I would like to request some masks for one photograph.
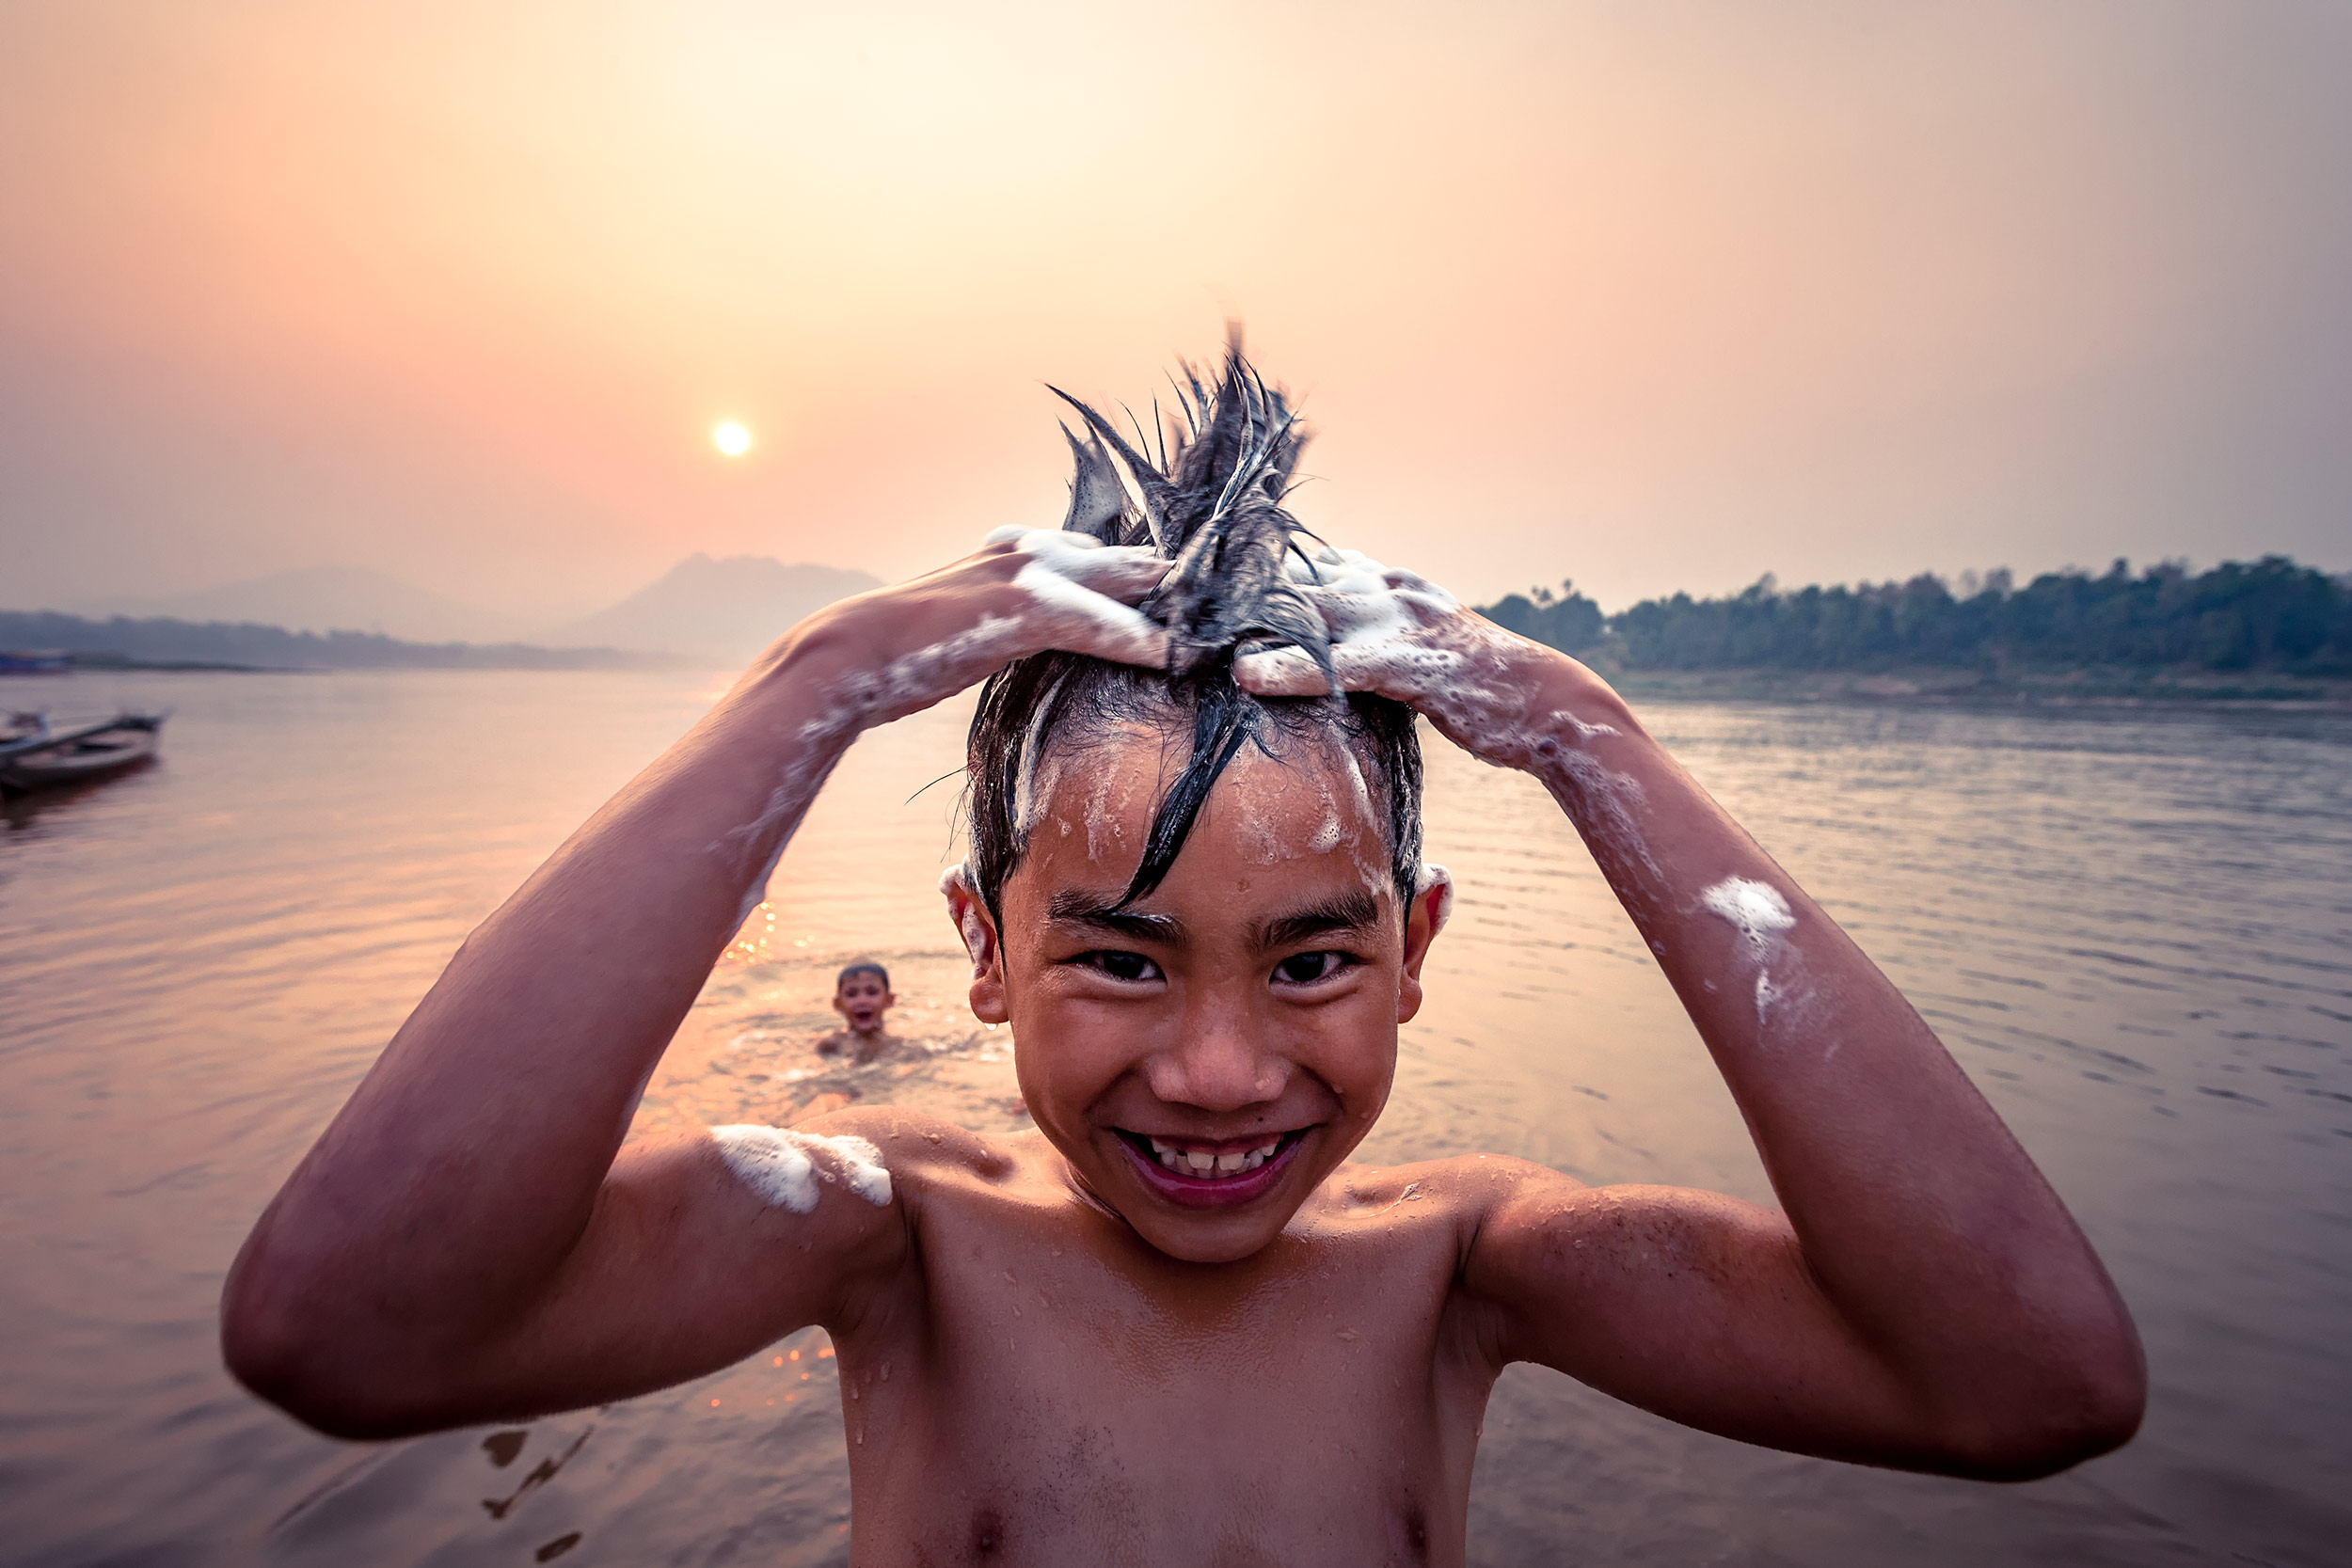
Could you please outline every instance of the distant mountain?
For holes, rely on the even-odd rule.
[[[522,627],[513,616],[455,601],[367,568],[323,567],[281,572],[222,586],[159,598],[102,600],[75,607],[86,614],[276,626],[299,632],[357,631],[418,642],[494,642],[513,639]]]
[[[882,585],[868,573],[803,563],[787,565],[771,558],[747,556],[718,559],[698,553],[678,562],[662,578],[597,614],[546,632],[533,641],[559,646],[599,646],[706,657],[731,664],[747,662],[793,624],[823,605]]]

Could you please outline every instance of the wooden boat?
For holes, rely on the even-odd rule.
[[[27,791],[105,776],[155,755],[166,714],[124,714],[53,731],[40,716],[18,715],[0,739],[0,788]]]

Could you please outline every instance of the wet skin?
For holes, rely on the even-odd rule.
[[[1378,826],[1360,818],[1330,757],[1309,746],[1278,762],[1249,755],[1219,784],[1173,873],[1153,895],[1113,915],[1149,822],[1163,751],[1152,735],[1089,750],[1087,787],[1057,790],[1003,897],[1008,944],[964,890],[950,890],[956,916],[981,915],[987,934],[972,1003],[983,1020],[1013,1022],[1022,1087],[1040,1132],[999,1141],[884,1112],[853,1118],[892,1162],[921,1261],[839,1338],[861,1541],[877,1540],[875,1560],[1232,1561],[1423,1562],[1457,1560],[1477,1425],[1496,1372],[1454,1287],[1470,1208],[1437,1201],[1436,1191],[1484,1186],[1476,1173],[1343,1171],[1342,1162],[1380,1114],[1394,1069],[1397,1023],[1416,1011],[1437,895],[1401,911]],[[1217,1174],[1169,1170],[1152,1146],[1168,1151],[1264,1163]]]
[[[605,808],[471,937],[253,1230],[225,1292],[224,1349],[246,1384],[326,1432],[377,1438],[618,1400],[723,1367],[811,1323],[839,1347],[859,1563],[1458,1562],[1479,1414],[1502,1366],[1532,1359],[1678,1421],[1800,1452],[1994,1479],[2042,1475],[2121,1443],[2137,1423],[2145,1380],[2128,1314],[2058,1199],[1886,977],[1684,772],[1592,672],[1435,600],[1413,613],[1433,657],[1364,657],[1365,675],[1471,750],[1540,778],[1574,822],[1687,1009],[1755,1134],[1781,1210],[1670,1187],[1591,1189],[1525,1162],[1474,1156],[1376,1172],[1343,1164],[1382,1108],[1440,904],[1435,893],[1400,909],[1379,829],[1317,747],[1236,764],[1161,889],[1116,914],[1162,777],[1157,736],[1113,736],[1087,752],[1087,799],[1057,787],[993,918],[958,883],[948,901],[975,959],[974,1011],[1015,1025],[1017,1071],[1039,1132],[998,1141],[880,1106],[818,1118],[811,1131],[870,1137],[893,1173],[893,1201],[876,1206],[831,1180],[810,1213],[764,1206],[705,1137],[620,1147],[638,1093],[702,985],[803,798],[850,736],[1046,645],[1153,663],[1152,635],[1025,573],[1038,557],[1011,544],[824,611],[783,640],[702,723]],[[1756,941],[1709,910],[1704,894],[1735,878],[1785,902],[1766,1008]],[[1061,579],[1131,605],[1166,567],[1104,550]]]

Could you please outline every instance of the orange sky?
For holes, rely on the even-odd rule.
[[[961,550],[1001,521],[1057,522],[1066,469],[1046,378],[1098,399],[1148,398],[1176,352],[1211,352],[1228,310],[1320,428],[1299,509],[1311,527],[1479,596],[1570,575],[1612,607],[1646,593],[1991,566],[2282,551],[2352,567],[2352,8],[2325,5],[1719,4],[1009,6],[55,3],[0,8],[0,605],[165,594],[297,565],[371,565],[457,597],[553,613],[617,597],[691,550],[764,553],[905,576]],[[707,438],[723,417],[758,433],[753,454],[729,463]]]

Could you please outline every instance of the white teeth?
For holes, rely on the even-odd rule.
[[[1198,1178],[1221,1179],[1256,1170],[1276,1154],[1282,1145],[1279,1136],[1253,1149],[1220,1153],[1181,1149],[1158,1138],[1146,1135],[1145,1140],[1158,1164],[1174,1173]]]

